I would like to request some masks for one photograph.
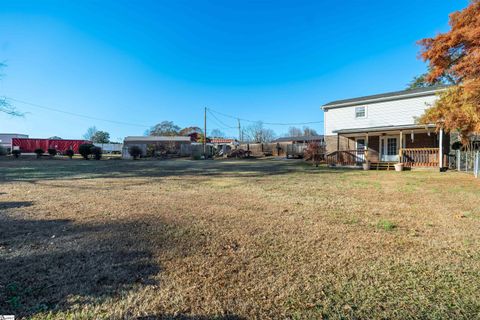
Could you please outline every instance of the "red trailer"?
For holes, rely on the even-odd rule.
[[[35,149],[40,148],[44,150],[45,152],[49,149],[56,149],[58,153],[63,153],[67,150],[70,149],[74,150],[75,154],[79,152],[79,145],[87,143],[91,143],[91,141],[85,140],[56,139],[45,139],[23,138],[12,138],[12,149],[20,149],[22,153],[33,153]]]

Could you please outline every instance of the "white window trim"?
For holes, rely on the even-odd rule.
[[[368,110],[367,106],[356,106],[354,109],[354,115],[355,119],[363,119],[367,118],[367,108]],[[357,108],[364,108],[364,116],[357,116]]]

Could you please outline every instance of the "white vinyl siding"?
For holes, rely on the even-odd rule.
[[[436,95],[427,96],[383,102],[365,104],[365,118],[356,118],[356,110],[357,106],[342,107],[325,110],[325,135],[334,135],[333,131],[345,129],[349,129],[386,126],[401,125],[410,125],[415,123],[415,119],[422,115],[426,109],[433,105],[437,97]]]

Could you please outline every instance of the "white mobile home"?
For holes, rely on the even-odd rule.
[[[0,133],[0,146],[6,149],[8,153],[9,152],[10,152],[12,148],[12,139],[15,138],[28,138],[29,136],[25,134],[9,133]]]

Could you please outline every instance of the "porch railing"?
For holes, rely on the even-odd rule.
[[[326,161],[328,165],[334,165],[351,166],[360,165],[365,162],[365,151],[361,150],[345,150],[343,151],[335,151],[326,155]]]
[[[404,167],[434,167],[439,166],[439,148],[401,148],[399,154],[400,152],[400,162],[404,163]]]

